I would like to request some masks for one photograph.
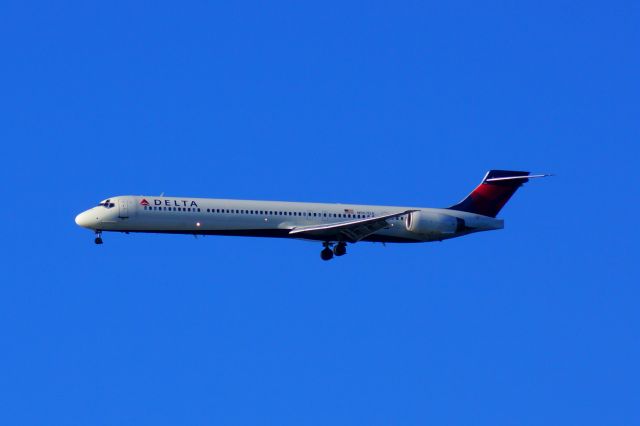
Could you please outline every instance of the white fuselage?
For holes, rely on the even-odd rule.
[[[393,242],[421,242],[442,240],[476,232],[503,228],[503,220],[466,212],[447,209],[341,204],[241,200],[146,196],[116,196],[76,216],[76,223],[83,227],[100,231],[163,233],[206,235],[223,235],[298,238],[317,240],[326,240],[321,236],[289,234],[294,228],[354,221],[412,210],[417,212],[389,219],[388,226],[366,237],[362,241]]]

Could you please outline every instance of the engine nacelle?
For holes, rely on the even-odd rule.
[[[406,216],[405,223],[406,229],[411,232],[422,235],[432,236],[451,235],[455,233],[464,223],[462,220],[455,217],[444,214],[420,211],[411,213]]]

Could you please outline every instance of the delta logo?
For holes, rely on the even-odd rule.
[[[162,199],[164,200],[153,199],[153,206],[160,206],[183,207],[199,207],[195,201],[183,200],[174,200]],[[140,205],[146,206],[150,206],[152,204],[147,200],[143,198],[140,202]]]

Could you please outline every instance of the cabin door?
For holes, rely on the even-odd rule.
[[[128,200],[126,199],[119,199],[118,201],[119,215],[120,218],[127,218],[129,217],[128,210]]]

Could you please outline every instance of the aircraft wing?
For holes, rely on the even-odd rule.
[[[355,243],[372,234],[391,225],[387,220],[409,214],[419,210],[407,210],[401,212],[368,218],[318,225],[305,226],[293,228],[288,234],[302,237],[309,236],[326,238],[326,241],[343,241]]]

